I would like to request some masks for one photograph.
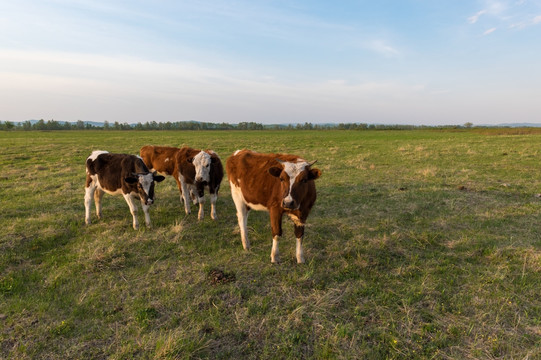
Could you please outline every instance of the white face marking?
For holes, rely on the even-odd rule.
[[[204,181],[208,182],[210,178],[209,173],[210,175],[210,170],[211,158],[209,154],[201,150],[193,159],[193,164],[196,170],[195,179],[197,181]]]
[[[147,196],[149,195],[151,184],[152,186],[153,178],[153,174],[151,173],[143,175],[139,175],[139,182],[142,186]]]
[[[283,162],[284,170],[288,175],[290,179],[288,195],[283,199],[287,202],[292,201],[291,192],[293,186],[295,182],[296,177],[309,165],[305,160],[299,159],[297,163],[287,162]]]
[[[89,157],[88,156],[87,160],[89,159],[93,161],[95,161],[99,155],[108,153],[108,151],[96,150],[97,151],[93,151]]]
[[[169,162],[169,160],[171,159],[167,158],[166,157],[165,162]]]

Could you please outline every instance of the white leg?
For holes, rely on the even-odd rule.
[[[130,209],[133,219],[133,227],[136,231],[139,227],[139,226],[137,218],[137,208],[133,198],[130,194],[123,194],[124,197]]]
[[[84,199],[85,207],[85,223],[90,225],[91,221],[91,215],[92,198],[93,198],[96,187],[91,184],[90,186],[85,188],[85,195]]]
[[[217,194],[212,194],[210,195],[211,207],[211,217],[213,220],[217,220],[216,208]]]
[[[142,208],[144,213],[145,219],[145,223],[147,228],[150,229],[151,227],[151,222],[149,212],[150,205],[145,205],[142,201]]]
[[[279,238],[281,238],[277,235],[273,237],[272,247],[271,254],[271,261],[272,263],[276,263],[279,262]]]
[[[241,209],[237,209],[237,212],[238,222],[241,234],[241,239],[243,246],[244,249],[247,250],[250,248],[250,245],[247,234],[247,226],[248,210],[246,206],[244,205],[243,204]]]
[[[195,186],[191,186],[190,189],[190,195],[193,203],[195,206],[198,202],[198,198],[196,194],[197,192],[197,191]]]
[[[202,220],[204,217],[204,210],[203,206],[204,202],[204,197],[199,197],[197,201],[199,202],[199,209],[198,216],[198,220]]]
[[[99,220],[100,219],[102,218],[102,207],[101,200],[103,196],[104,193],[105,192],[98,188],[96,188],[96,190],[94,193],[94,197],[96,210],[96,214]]]
[[[190,214],[190,204],[188,196],[189,196],[190,192],[190,189],[189,191],[188,186],[184,179],[184,177],[180,174],[179,173],[179,178],[181,183],[183,200],[184,202],[185,212],[186,214]]]
[[[302,245],[302,237],[296,239],[296,253],[297,263],[305,263],[304,256]]]
[[[231,194],[237,210],[237,215],[239,227],[241,235],[241,239],[244,249],[247,250],[251,247],[247,235],[247,226],[248,210],[244,202],[242,194],[241,189],[236,186],[230,182],[231,188]]]

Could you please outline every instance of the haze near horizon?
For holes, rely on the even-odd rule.
[[[0,3],[0,121],[23,121],[31,119],[132,123],[152,121],[251,122],[266,124],[293,123],[368,123],[425,125],[539,123],[541,110],[541,51],[538,45],[541,33],[541,0],[414,1],[269,1],[147,1],[57,0],[49,1],[22,0]]]

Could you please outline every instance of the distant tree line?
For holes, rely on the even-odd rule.
[[[37,121],[27,121],[15,123],[8,121],[0,121],[0,130],[20,130],[24,131],[37,130],[102,130],[106,131],[111,130],[328,130],[332,129],[345,130],[407,130],[437,128],[470,128],[473,124],[467,123],[463,126],[451,125],[453,126],[434,126],[400,125],[369,124],[361,123],[317,124],[306,122],[302,124],[274,125],[265,125],[254,122],[241,122],[237,124],[221,123],[214,123],[191,121],[169,122],[151,122],[132,124],[115,122],[111,123],[107,121],[103,123],[91,123],[80,120],[76,122],[61,122],[53,120],[41,120]]]

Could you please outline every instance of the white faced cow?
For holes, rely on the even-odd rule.
[[[204,189],[206,185],[209,189],[211,205],[211,218],[217,220],[216,207],[216,203],[218,192],[223,176],[223,167],[220,159],[214,151],[210,150],[203,151],[186,147],[179,148],[173,147],[146,145],[140,149],[140,154],[147,166],[152,169],[165,174],[173,176],[179,189],[181,200],[184,204],[186,214],[190,214],[191,210],[189,200],[191,196],[194,204],[199,203],[199,207],[198,220],[203,219],[204,215],[203,202],[204,204]]]
[[[322,171],[310,168],[315,162],[309,162],[295,155],[279,154],[262,154],[246,150],[238,150],[226,161],[226,168],[231,188],[231,194],[236,207],[242,242],[244,249],[249,249],[250,245],[247,235],[247,219],[249,210],[264,210],[270,212],[270,217],[273,242],[271,253],[271,262],[278,262],[279,251],[278,243],[282,233],[282,217],[285,212],[293,221],[296,240],[296,257],[298,263],[304,263],[304,256],[302,246],[305,222],[316,199],[316,190],[314,180],[320,177]]]
[[[140,199],[145,217],[145,222],[147,227],[151,227],[149,212],[149,208],[154,200],[154,182],[160,182],[164,180],[164,177],[150,172],[140,157],[134,155],[120,154],[112,154],[105,151],[94,151],[86,160],[85,210],[85,223],[90,225],[91,221],[90,213],[91,213],[92,198],[94,197],[97,217],[101,220],[101,200],[104,193],[113,195],[122,194],[128,205],[133,218],[133,227],[136,231],[139,226],[136,214],[137,208],[135,201],[136,196]]]

